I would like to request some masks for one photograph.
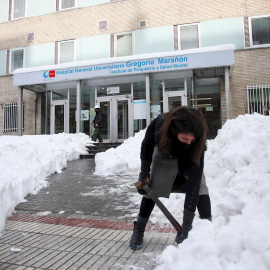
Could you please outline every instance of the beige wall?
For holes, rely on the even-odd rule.
[[[243,16],[261,15],[270,12],[270,0],[214,0],[191,0],[187,1],[173,0],[128,0],[118,2],[110,3],[89,7],[57,12],[55,13],[37,17],[22,19],[0,24],[0,50],[22,47],[31,45],[27,42],[27,34],[35,32],[35,39],[31,44],[35,44],[51,42],[109,33],[114,33],[138,29],[138,22],[141,20],[147,20],[147,27],[157,27],[163,25],[168,25],[183,24],[193,22],[199,22],[224,18]],[[98,22],[101,20],[108,20],[108,30],[102,31],[98,30]]]
[[[236,118],[238,115],[247,113],[247,98],[246,87],[249,86],[259,84],[266,84],[270,83],[270,48],[263,48],[259,49],[254,49],[235,51],[235,63],[232,77],[230,82],[231,94],[231,112],[232,118]]]
[[[270,48],[261,48],[259,49],[250,49],[235,51],[234,55],[235,59],[235,64],[233,70],[232,76],[230,78],[230,90],[231,112],[231,118],[233,119],[242,114],[248,113],[247,100],[247,86],[250,86],[258,84],[270,84]],[[223,77],[220,84],[221,92],[221,107],[222,123],[224,124],[226,121],[226,104],[224,84],[224,77]]]

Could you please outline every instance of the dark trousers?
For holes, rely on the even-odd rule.
[[[95,141],[96,141],[98,138],[99,142],[103,142],[102,134],[101,129],[101,128],[96,127],[93,133],[92,140]]]

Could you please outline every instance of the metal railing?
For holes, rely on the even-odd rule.
[[[261,85],[247,86],[247,95],[248,109],[248,113],[251,114],[255,112],[264,115],[270,115],[270,84],[263,84],[265,85]]]
[[[3,132],[17,132],[18,128],[18,113],[17,109],[18,107],[17,103],[12,103],[10,104],[4,104],[3,107],[3,118],[4,116],[3,123]]]

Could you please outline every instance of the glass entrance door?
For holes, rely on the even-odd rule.
[[[117,128],[118,126],[117,136],[118,140],[123,140],[128,138],[129,137],[128,130],[129,125],[128,118],[129,114],[128,109],[128,100],[120,100],[122,101],[117,101]]]
[[[175,91],[173,92],[165,92],[164,97],[164,101],[163,108],[164,112],[168,112],[177,107],[182,106],[187,106],[187,98],[185,94],[185,91]]]
[[[111,101],[100,101],[100,108],[103,113],[103,117],[104,127],[103,126],[102,131],[103,141],[106,142],[110,142],[111,140]],[[94,131],[91,131],[91,135],[93,132]]]
[[[63,133],[63,132],[68,133],[69,131],[69,120],[67,114],[67,101],[63,101],[52,101],[51,108],[51,113],[50,134],[54,134]]]
[[[102,133],[104,142],[122,142],[133,134],[132,126],[131,105],[131,98],[124,96],[115,96],[111,97],[101,97],[96,99],[100,105],[102,112],[103,110],[104,128],[102,128]]]
[[[170,111],[177,107],[182,106],[182,96],[177,96],[179,97],[168,97],[168,103],[169,111]]]

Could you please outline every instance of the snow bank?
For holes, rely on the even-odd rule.
[[[78,159],[80,154],[87,153],[85,145],[89,142],[89,137],[84,134],[66,134],[51,135],[17,136],[1,136],[0,139],[0,233],[4,228],[6,219],[12,212],[17,204],[21,202],[27,194],[37,190],[47,185],[46,178],[47,176],[56,172],[60,173],[62,168],[67,166],[67,161]]]
[[[140,167],[140,155],[141,143],[143,139],[145,134],[145,130],[141,130],[140,132],[136,133],[134,137],[131,137],[123,142],[119,147],[110,149],[105,152],[98,153],[95,157],[95,165],[96,163],[95,172],[97,174],[107,175],[114,174],[138,174]]]

